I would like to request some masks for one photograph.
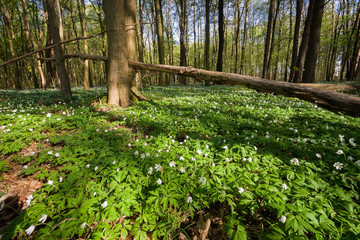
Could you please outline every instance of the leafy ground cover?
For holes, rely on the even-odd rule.
[[[110,109],[101,101],[106,93],[105,88],[96,88],[89,91],[75,89],[73,98],[63,101],[57,91],[0,91],[0,179],[4,181],[9,172],[20,166],[19,178],[31,178],[40,181],[43,185],[24,199],[24,210],[2,232],[2,239],[64,239],[69,238],[122,239],[192,239],[196,236],[212,239],[356,239],[360,237],[360,207],[359,202],[360,168],[360,152],[358,145],[360,138],[360,119],[332,113],[300,100],[260,93],[243,88],[219,86],[207,87],[194,86],[188,87],[172,86],[167,88],[153,87],[144,91],[151,100],[137,103],[128,109]]]

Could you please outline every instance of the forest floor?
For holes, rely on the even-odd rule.
[[[139,102],[127,109],[110,109],[101,100],[106,94],[106,88],[95,88],[89,91],[74,89],[72,98],[63,101],[57,91],[26,90],[22,91],[0,90],[0,227],[0,239],[164,239],[325,239],[355,239],[360,237],[360,151],[358,147],[360,140],[360,119],[333,113],[319,108],[313,104],[296,99],[260,93],[242,87],[210,86],[171,86],[166,88],[152,87],[144,90],[144,94],[152,100]]]

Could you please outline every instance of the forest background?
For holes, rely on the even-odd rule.
[[[311,82],[357,80],[360,74],[359,59],[360,54],[359,1],[332,0],[328,1],[278,0],[263,1],[235,0],[215,1],[205,0],[179,0],[161,1],[137,0],[138,19],[137,30],[138,54],[139,62],[186,66],[248,75],[291,82]],[[1,14],[0,25],[0,61],[2,62],[52,44],[52,39],[47,19],[47,13],[44,1],[25,1],[1,0],[0,5]],[[58,18],[61,41],[97,34],[106,30],[101,0],[91,0],[61,1],[57,0],[55,5]],[[22,61],[0,68],[0,88],[42,87],[46,88],[59,86],[60,82],[54,61],[43,61],[54,57],[54,50],[48,49]],[[92,86],[106,84],[105,62],[70,58],[66,63],[71,85],[76,86],[83,85],[87,89]],[[64,45],[65,54],[80,53],[107,56],[106,33],[95,38],[73,42]],[[158,79],[153,75],[143,78],[144,84],[157,84]],[[315,77],[305,77],[307,68],[316,68]],[[167,75],[166,84],[179,80],[174,76]],[[314,8],[318,18],[314,16],[307,21],[310,9]],[[312,34],[310,30],[317,27],[320,34]],[[209,38],[206,42],[207,31]]]

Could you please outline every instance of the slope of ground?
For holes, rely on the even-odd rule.
[[[18,216],[1,231],[2,239],[64,239],[68,238],[115,239],[282,239],[357,239],[360,233],[360,213],[359,196],[360,174],[360,119],[337,115],[300,100],[259,93],[244,88],[216,86],[206,88],[197,86],[187,87],[174,86],[166,88],[152,87],[143,92],[152,100],[137,103],[128,109],[109,110],[101,100],[107,90],[103,88],[96,88],[89,91],[74,89],[74,97],[65,101],[61,100],[58,91],[0,91],[0,153],[1,157],[0,168],[3,198],[14,197],[17,204],[11,206],[9,199],[1,204],[0,216],[11,214]],[[14,191],[23,184],[14,185],[23,182],[25,191]]]

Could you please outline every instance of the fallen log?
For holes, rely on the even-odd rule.
[[[360,84],[316,84],[302,83],[298,83],[298,85],[308,87],[323,89],[328,90],[334,91],[349,92],[356,91],[360,91]]]
[[[289,97],[296,97],[303,100],[315,103],[319,106],[334,112],[341,112],[348,115],[360,117],[360,98],[332,91],[336,89],[333,87],[328,87],[323,84],[297,84],[264,79],[244,75],[229,73],[210,71],[188,67],[182,67],[166,65],[152,64],[147,64],[133,61],[129,61],[129,66],[138,69],[150,71],[159,71],[177,75],[181,75],[194,78],[199,81],[223,82],[232,84],[245,86],[259,91],[283,95]],[[65,58],[77,58],[107,61],[107,57],[96,55],[87,55],[78,53],[65,55]],[[359,90],[358,85],[348,85],[342,88],[351,91]],[[341,90],[340,85],[334,85],[339,87],[335,90]],[[42,59],[45,60],[54,60],[52,59]]]
[[[222,82],[245,86],[258,91],[283,95],[289,97],[295,97],[307,101],[315,103],[319,106],[334,112],[341,112],[345,114],[357,117],[360,117],[360,98],[332,91],[314,88],[291,83],[263,79],[244,75],[220,72],[210,71],[188,67],[183,67],[154,64],[147,64],[133,61],[129,61],[129,66],[137,69],[153,71],[158,71],[195,78],[196,79],[204,81],[206,80],[216,82]]]

